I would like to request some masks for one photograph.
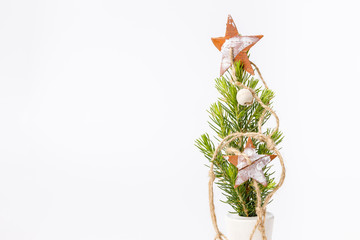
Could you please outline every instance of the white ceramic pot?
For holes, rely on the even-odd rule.
[[[249,240],[252,232],[257,220],[257,217],[241,217],[235,214],[232,214],[228,213],[227,216],[226,222],[227,228],[227,232],[226,236],[228,237],[228,240]],[[266,214],[265,224],[265,228],[267,239],[268,240],[272,240],[272,234],[274,218],[274,215],[268,212]],[[253,240],[262,240],[262,236],[259,230],[257,228],[256,231],[252,239]]]

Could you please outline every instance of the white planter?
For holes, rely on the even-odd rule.
[[[228,237],[228,240],[249,240],[252,232],[257,220],[257,217],[241,217],[235,214],[232,214],[228,213],[226,218],[227,232],[226,236]],[[267,236],[267,240],[272,240],[272,234],[274,218],[274,215],[268,212],[266,214],[265,226],[266,236]],[[253,240],[262,240],[262,236],[259,230],[257,228],[256,231],[252,239]]]

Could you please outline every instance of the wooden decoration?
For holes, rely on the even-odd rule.
[[[259,155],[256,150],[250,137],[249,137],[246,145],[242,153],[247,156],[251,163],[249,164],[246,158],[242,155],[235,155],[225,156],[224,158],[232,164],[238,168],[238,172],[237,177],[235,184],[235,188],[239,186],[243,183],[251,178],[255,180],[264,186],[267,186],[267,182],[263,172],[263,168],[272,160],[278,156],[274,155],[269,155],[263,154]]]
[[[226,28],[226,32],[224,37],[212,38],[213,43],[222,54],[222,59],[220,71],[220,76],[223,75],[232,64],[234,62],[239,61],[243,64],[245,71],[249,72],[251,75],[255,75],[250,62],[248,58],[247,53],[251,47],[263,37],[263,35],[247,36],[242,36],[239,34],[235,24],[231,16],[232,15],[228,15],[228,19]],[[231,54],[231,48],[233,52]]]

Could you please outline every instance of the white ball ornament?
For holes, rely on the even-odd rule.
[[[236,98],[239,104],[243,106],[247,106],[252,104],[254,98],[251,92],[247,89],[242,89],[238,91]]]

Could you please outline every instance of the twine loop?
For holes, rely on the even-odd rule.
[[[219,234],[218,232],[214,239],[215,240],[228,240],[226,236],[219,232]]]
[[[269,137],[267,137],[267,139],[265,141],[266,144],[268,149],[272,151],[273,149],[274,151],[275,145],[275,144],[273,140]]]
[[[210,180],[215,180],[215,175],[213,171],[209,171],[209,176]]]

